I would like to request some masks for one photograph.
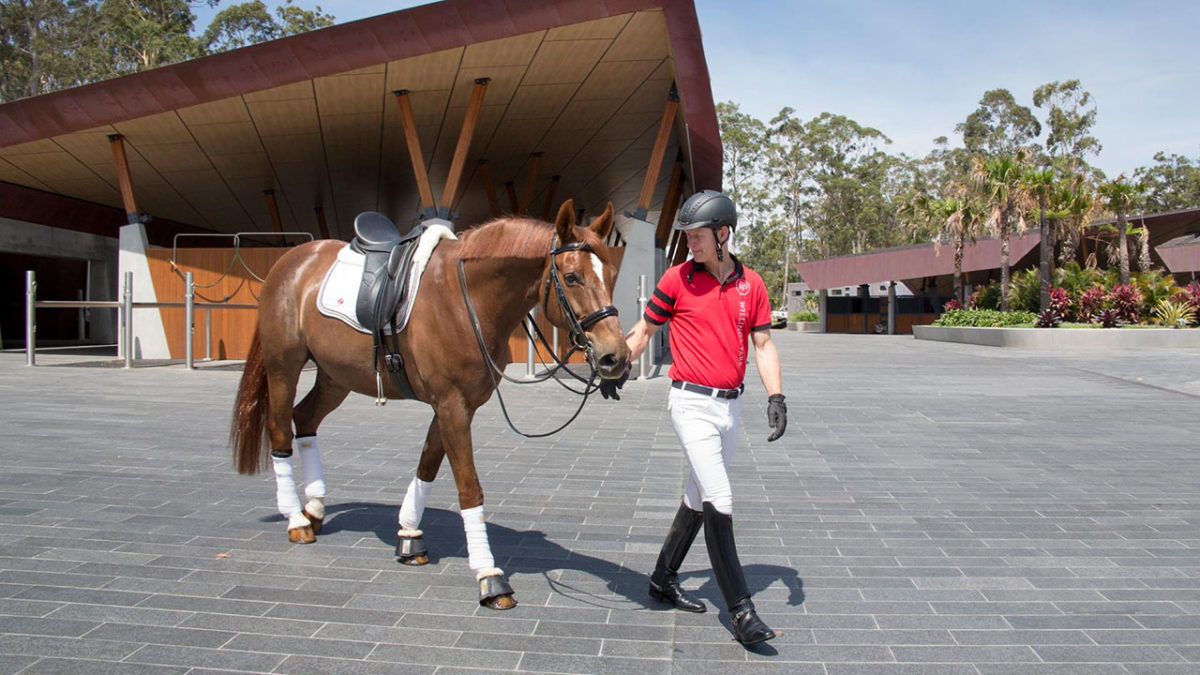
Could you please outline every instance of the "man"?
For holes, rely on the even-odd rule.
[[[759,275],[743,266],[727,249],[736,223],[736,206],[725,194],[705,189],[684,202],[675,228],[684,234],[692,259],[669,269],[662,276],[642,318],[625,337],[635,361],[661,326],[671,320],[670,347],[674,362],[668,374],[672,382],[668,402],[672,424],[683,447],[690,471],[682,502],[669,531],[650,579],[650,595],[685,611],[705,612],[705,605],[682,590],[676,575],[702,523],[713,572],[732,617],[731,622],[736,639],[747,645],[775,638],[775,633],[757,616],[737,553],[732,528],[732,495],[726,467],[736,445],[747,359],[748,337],[754,342],[756,366],[768,396],[768,423],[774,430],[767,440],[779,439],[787,425],[778,354],[770,335],[771,314],[767,291]],[[601,385],[605,397],[619,398],[616,391],[624,381],[610,380]]]

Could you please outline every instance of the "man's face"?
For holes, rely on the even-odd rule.
[[[684,232],[687,237],[687,244],[694,260],[698,264],[716,263],[716,254],[718,247],[713,228],[707,227],[701,227],[692,230],[688,230]],[[728,226],[722,226],[716,230],[716,236],[724,240],[728,235]]]

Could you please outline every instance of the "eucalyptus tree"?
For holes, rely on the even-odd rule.
[[[987,159],[975,158],[973,168],[973,178],[983,194],[990,212],[989,221],[1000,241],[1001,299],[1001,311],[1009,311],[1008,297],[1011,277],[1009,240],[1013,230],[1013,217],[1018,216],[1018,224],[1024,224],[1020,217],[1025,200],[1025,194],[1022,190],[1023,165],[1025,161],[1025,152],[1019,151],[1012,155],[1001,155]]]
[[[1117,222],[1117,251],[1121,284],[1126,285],[1130,283],[1130,264],[1128,250],[1127,216],[1132,211],[1140,196],[1140,186],[1134,183],[1128,182],[1123,174],[1114,179],[1103,183],[1098,187],[1098,192],[1106,208],[1115,215]]]
[[[212,20],[200,39],[203,50],[208,53],[215,53],[333,25],[333,16],[323,12],[319,5],[313,10],[306,10],[293,4],[291,0],[285,0],[284,4],[277,6],[273,15],[261,0],[247,2],[230,6],[220,11]]]
[[[1194,162],[1185,156],[1177,154],[1168,155],[1161,151],[1154,155],[1155,164],[1137,169],[1134,173],[1134,179],[1145,187],[1145,202],[1147,210],[1151,212],[1163,212],[1200,207],[1200,157]]]
[[[983,155],[987,157],[1010,156],[1021,150],[1027,150],[1041,132],[1041,126],[1036,117],[1028,107],[1018,104],[1012,94],[1006,88],[988,90],[982,97],[976,110],[969,114],[965,121],[956,125],[956,131],[962,135],[965,148],[972,156]]]
[[[1097,110],[1090,93],[1082,89],[1078,78],[1064,81],[1048,83],[1036,88],[1033,94],[1033,103],[1036,108],[1045,108],[1047,133],[1045,147],[1053,166],[1060,176],[1071,176],[1081,173],[1092,173],[1087,161],[1088,156],[1098,155],[1102,147],[1098,140],[1090,133],[1096,122]]]
[[[790,253],[794,247],[797,251],[797,264],[803,253],[803,215],[810,207],[810,197],[815,192],[811,183],[812,152],[808,142],[808,131],[805,124],[794,116],[794,109],[785,106],[769,123],[766,151],[766,164],[775,210],[783,215],[775,221],[781,231],[782,265],[781,302],[786,303],[786,287],[792,275],[792,261]]]

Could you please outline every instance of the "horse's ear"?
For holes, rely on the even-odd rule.
[[[562,203],[557,215],[556,224],[556,231],[561,245],[574,240],[575,238],[573,230],[576,224],[575,211],[573,204],[573,199],[568,199]]]
[[[590,224],[589,228],[598,235],[601,240],[606,240],[612,228],[614,221],[613,207],[611,202],[609,202],[604,212]]]

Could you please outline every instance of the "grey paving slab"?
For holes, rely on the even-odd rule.
[[[436,480],[424,524],[434,561],[422,569],[397,566],[392,557],[396,512],[416,463],[431,412],[419,403],[397,402],[378,410],[367,397],[353,397],[327,419],[320,436],[330,490],[326,528],[312,547],[287,543],[270,476],[236,476],[226,444],[237,367],[139,367],[131,371],[71,365],[80,358],[47,354],[30,370],[20,354],[0,353],[0,632],[0,673],[484,673],[783,673],[933,675],[1197,673],[1200,667],[1200,453],[1195,453],[1200,399],[1200,351],[1037,353],[919,341],[904,337],[799,334],[774,333],[782,357],[791,423],[782,441],[768,444],[762,386],[750,375],[741,446],[731,468],[739,546],[760,612],[782,635],[750,651],[733,642],[700,538],[680,573],[683,583],[711,606],[707,615],[676,614],[645,596],[646,577],[674,510],[686,469],[665,412],[666,378],[628,382],[619,403],[595,400],[565,434],[528,440],[507,430],[494,400],[478,411],[473,430],[494,553],[511,578],[521,605],[507,613],[478,607],[449,470]],[[524,431],[549,430],[573,411],[559,388],[504,386],[506,401]]]

